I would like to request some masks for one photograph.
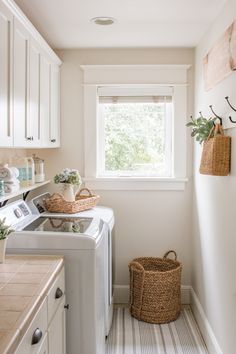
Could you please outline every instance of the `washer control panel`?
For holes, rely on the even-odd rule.
[[[0,209],[0,219],[4,219],[5,217],[5,223],[10,226],[13,226],[27,218],[31,214],[30,210],[27,205],[23,200],[18,201],[11,203]]]

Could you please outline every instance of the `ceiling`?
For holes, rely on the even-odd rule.
[[[115,47],[192,47],[196,45],[213,20],[220,12],[223,5],[227,0],[123,0],[117,1],[113,0],[14,0],[53,48],[95,48],[104,47],[108,48]],[[116,18],[116,23],[110,26],[99,26],[91,23],[90,19],[97,16],[110,16]]]

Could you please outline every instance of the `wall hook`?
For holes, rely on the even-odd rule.
[[[225,98],[231,109],[236,112],[236,110],[231,104],[229,101],[229,97],[227,95]],[[233,120],[231,116],[229,116],[229,118],[232,123],[236,123],[236,121]]]
[[[236,110],[229,101],[229,97],[227,95],[225,98],[231,109],[236,112]]]
[[[209,105],[209,107],[214,115],[214,116],[220,120],[220,124],[222,125],[222,118],[215,113],[212,107],[212,105]]]

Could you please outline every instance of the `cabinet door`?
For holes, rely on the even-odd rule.
[[[51,64],[50,77],[50,146],[55,147],[61,146],[60,145],[60,70],[58,66],[53,64]]]
[[[29,49],[29,116],[27,119],[27,124],[28,124],[27,128],[29,132],[31,138],[30,142],[32,147],[40,146],[41,139],[40,132],[40,51],[38,45],[31,38]]]
[[[64,300],[63,300],[53,318],[48,330],[48,342],[49,354],[66,354],[66,344],[65,317]]]
[[[42,147],[45,147],[50,146],[50,61],[45,56],[41,56],[40,61],[40,112],[41,130],[40,128],[41,134],[41,139]]]
[[[11,110],[12,98],[12,47],[13,15],[0,0],[0,79],[1,77],[0,84],[0,146],[4,147],[13,145],[12,120],[12,114]]]
[[[48,346],[47,333],[44,337],[44,339],[42,344],[37,354],[48,354]]]
[[[29,33],[19,21],[14,17],[14,53],[13,57],[14,77],[13,91],[14,93],[13,108],[14,130],[14,146],[24,147],[29,146],[32,141],[32,137],[30,133],[29,114],[28,110],[29,106],[28,104],[29,96]]]

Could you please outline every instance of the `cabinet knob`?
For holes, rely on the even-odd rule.
[[[33,334],[32,338],[31,345],[35,345],[35,344],[39,343],[42,337],[42,331],[38,328],[37,327]]]
[[[51,142],[54,143],[56,142],[56,139],[51,139]]]
[[[32,139],[32,137],[26,137],[26,140],[31,141]]]
[[[65,304],[67,305],[64,305],[64,308],[68,310],[69,308],[69,304]]]
[[[59,299],[60,298],[63,296],[63,291],[58,287],[55,294],[55,299]]]

